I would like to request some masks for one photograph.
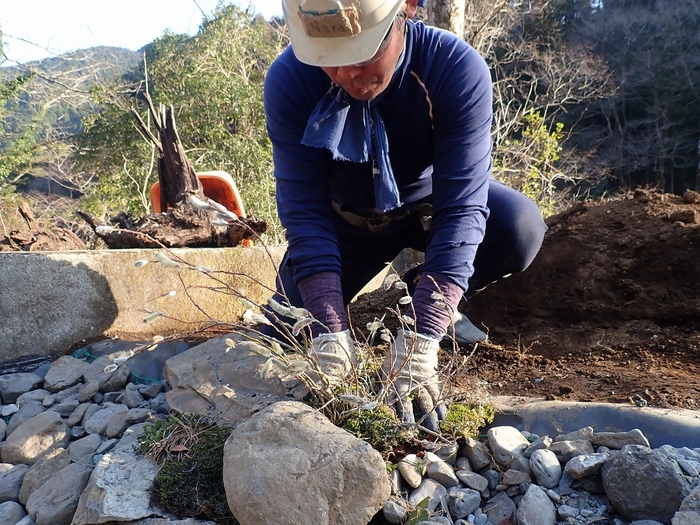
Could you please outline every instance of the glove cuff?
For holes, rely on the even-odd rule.
[[[397,349],[405,348],[406,350],[418,355],[436,354],[439,348],[439,339],[433,337],[429,335],[422,334],[407,330],[398,330],[397,334],[396,343]]]
[[[354,341],[349,329],[343,331],[337,332],[327,333],[321,333],[313,339],[318,342],[319,346],[325,344],[329,342],[333,342],[341,345],[346,348],[348,348],[352,345],[354,345]]]

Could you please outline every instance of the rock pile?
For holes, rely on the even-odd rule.
[[[596,432],[589,427],[561,436],[536,436],[505,426],[489,428],[486,440],[470,440],[457,446],[429,442],[388,469],[378,453],[301,403],[293,402],[278,378],[266,393],[240,378],[259,377],[260,363],[245,355],[231,356],[223,339],[198,346],[168,361],[165,381],[139,385],[130,382],[129,362],[117,364],[107,355],[90,364],[69,356],[60,357],[44,374],[25,372],[0,375],[0,525],[87,525],[100,523],[138,525],[194,525],[212,522],[176,519],[150,504],[150,490],[158,467],[133,450],[147,420],[166,416],[174,402],[203,407],[236,426],[226,445],[223,465],[228,501],[241,525],[272,523],[356,525],[405,522],[410,510],[425,500],[430,517],[421,524],[478,525],[697,525],[700,521],[700,450],[665,446],[652,449],[640,430],[621,433]],[[238,382],[246,383],[244,390],[235,390]],[[206,403],[188,401],[194,395]]]
[[[555,437],[530,435],[507,425],[488,429],[486,441],[468,440],[461,446],[435,446],[419,455],[410,454],[401,459],[392,473],[394,496],[384,505],[383,514],[388,523],[402,523],[408,515],[407,507],[414,506],[427,499],[427,510],[434,515],[418,525],[687,525],[700,524],[700,449],[676,448],[666,445],[653,450],[642,432],[636,430],[620,433],[596,432],[590,427]]]

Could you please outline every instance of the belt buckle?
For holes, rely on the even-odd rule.
[[[371,216],[366,218],[366,225],[368,230],[372,233],[378,233],[382,231],[392,223],[392,217],[385,215],[381,215],[379,216]]]

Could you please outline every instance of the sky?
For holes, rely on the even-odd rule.
[[[167,29],[175,33],[195,35],[204,15],[212,13],[220,0],[0,0],[0,28],[3,34],[4,53],[8,60],[4,65],[13,65],[58,55],[68,52],[95,46],[114,46],[137,50],[156,39]],[[281,15],[281,0],[251,0],[250,4],[255,11],[267,18]],[[243,8],[248,7],[248,0],[225,0],[225,4],[235,3]]]

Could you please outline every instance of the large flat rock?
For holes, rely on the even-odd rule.
[[[211,320],[235,322],[247,308],[230,294],[214,292],[211,288],[226,286],[244,291],[253,302],[264,303],[272,294],[278,265],[285,247],[237,247],[231,248],[156,250],[105,250],[64,252],[0,253],[0,362],[31,354],[48,355],[66,353],[70,347],[87,339],[104,336],[138,340],[148,339],[155,335],[165,336],[188,331]],[[180,270],[169,268],[157,261],[156,255],[159,251],[180,262]],[[148,323],[143,321],[146,313],[160,311],[166,315]],[[133,263],[138,260],[150,260],[149,264],[136,268]],[[215,273],[207,274],[194,267],[208,268]]]

